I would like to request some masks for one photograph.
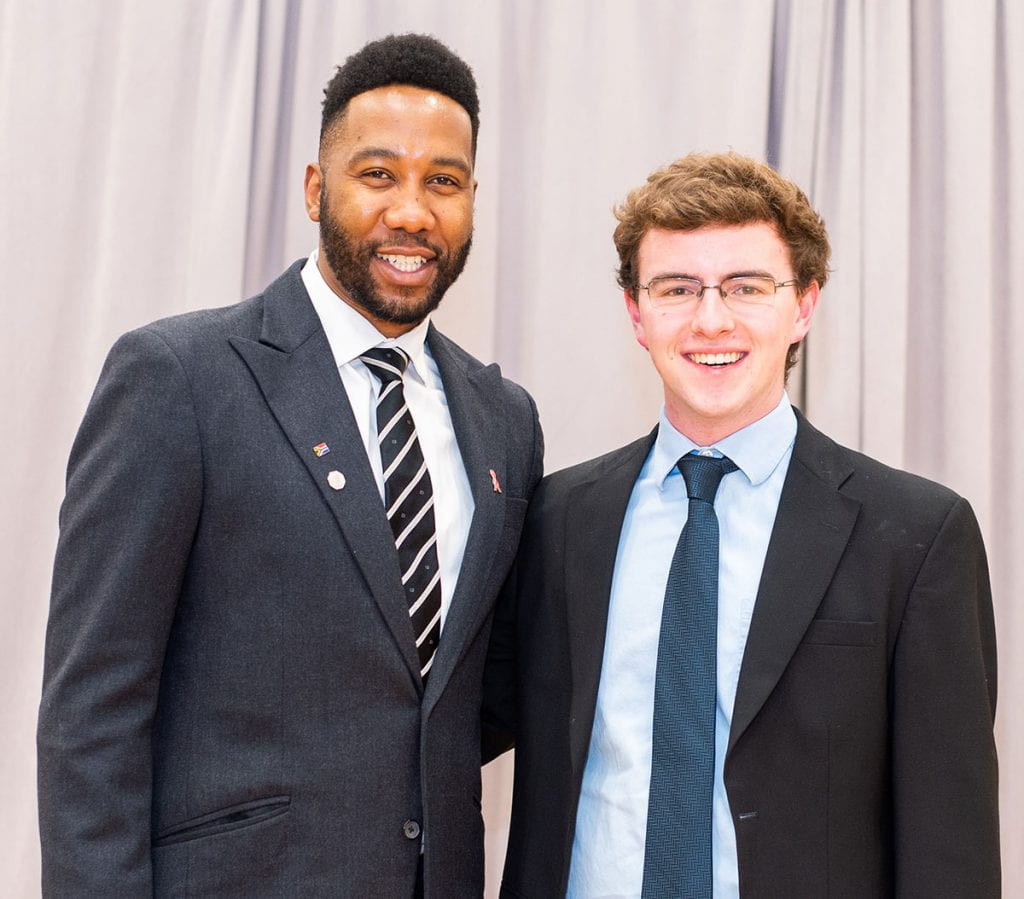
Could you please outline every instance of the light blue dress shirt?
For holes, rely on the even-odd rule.
[[[795,439],[797,421],[785,393],[777,407],[766,416],[709,448],[698,447],[673,428],[662,411],[657,438],[634,485],[620,536],[610,598],[607,631],[594,724],[581,788],[567,895],[573,899],[634,899],[641,895],[651,763],[652,727],[658,642],[665,587],[673,553],[687,515],[688,502],[684,480],[675,465],[680,457],[694,450],[729,457],[740,469],[723,477],[715,502],[720,534],[717,651],[717,703],[713,829],[714,899],[739,899],[735,830],[723,781],[723,769],[741,663],[764,561]]]

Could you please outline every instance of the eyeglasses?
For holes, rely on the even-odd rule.
[[[777,283],[770,276],[741,276],[724,279],[719,285],[706,285],[694,278],[666,276],[654,278],[646,285],[638,284],[635,289],[648,291],[652,305],[659,308],[671,308],[693,306],[700,301],[706,290],[717,289],[726,305],[733,310],[771,304],[778,288],[798,285],[797,279]]]

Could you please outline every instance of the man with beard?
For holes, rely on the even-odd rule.
[[[525,392],[467,354],[430,326],[429,315],[464,266],[471,240],[478,103],[473,75],[465,63],[432,38],[407,34],[371,43],[344,63],[326,89],[318,163],[307,167],[304,193],[310,218],[320,224],[320,246],[257,296],[235,306],[177,316],[124,335],[111,352],[71,454],[52,594],[39,733],[39,795],[44,895],[354,896],[479,895],[483,887],[479,728],[481,675],[493,604],[515,551],[527,500],[541,472],[542,442],[534,404]]]

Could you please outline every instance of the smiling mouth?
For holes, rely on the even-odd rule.
[[[413,256],[393,254],[386,254],[376,253],[377,258],[387,263],[399,271],[407,273],[416,272],[425,266],[429,260],[425,257],[418,255]]]
[[[735,363],[745,357],[746,353],[740,352],[729,352],[727,353],[692,353],[686,354],[686,358],[697,364],[707,366],[723,366]]]

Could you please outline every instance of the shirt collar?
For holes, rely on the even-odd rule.
[[[429,326],[429,316],[410,330],[395,338],[388,338],[381,334],[371,322],[341,298],[328,286],[317,265],[318,250],[314,249],[301,271],[301,277],[324,329],[337,366],[341,367],[352,362],[368,349],[375,347],[399,347],[409,356],[411,363],[409,370],[422,382],[426,371],[425,342]]]
[[[679,458],[695,450],[710,450],[715,456],[726,455],[733,461],[754,486],[764,482],[775,470],[794,444],[797,427],[796,418],[787,394],[784,390],[778,405],[767,415],[709,447],[700,447],[675,429],[662,409],[657,437],[651,455],[651,471],[657,474],[659,489],[663,489],[667,478],[677,472],[676,466]]]

